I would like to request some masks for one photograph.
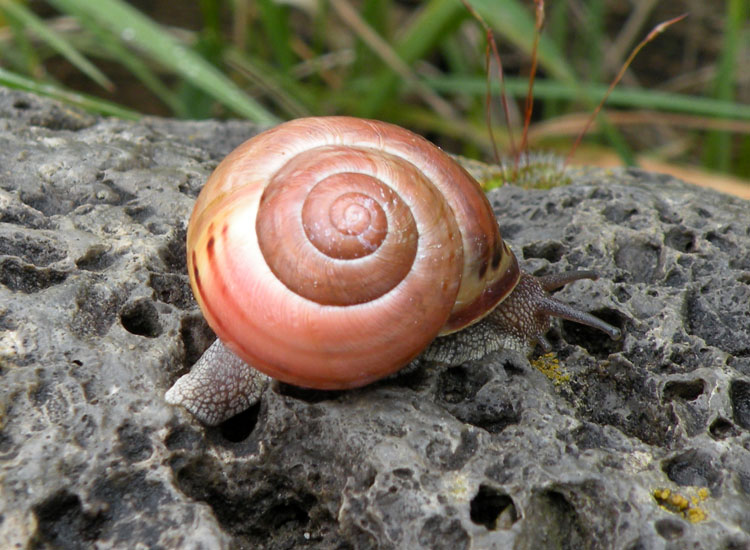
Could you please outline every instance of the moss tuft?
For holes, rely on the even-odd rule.
[[[570,184],[571,180],[563,161],[560,157],[552,153],[543,153],[531,152],[520,155],[518,162],[510,158],[503,159],[501,165],[482,183],[484,190],[490,190],[503,185],[507,183],[528,189],[547,189]]]

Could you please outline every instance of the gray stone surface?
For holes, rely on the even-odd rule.
[[[750,549],[750,203],[637,171],[581,172],[573,186],[540,192],[507,187],[491,194],[504,234],[527,269],[539,274],[574,267],[600,269],[603,279],[576,283],[557,295],[622,327],[626,336],[618,343],[585,328],[557,322],[550,335],[561,366],[545,375],[514,354],[502,351],[475,363],[449,369],[421,362],[391,378],[357,391],[325,393],[274,385],[264,393],[261,404],[216,428],[206,429],[184,411],[164,403],[163,393],[212,340],[190,294],[184,263],[185,223],[201,184],[222,155],[253,132],[247,123],[102,120],[32,96],[0,89],[0,548],[310,548],[591,549]],[[670,503],[662,488],[689,500]]]

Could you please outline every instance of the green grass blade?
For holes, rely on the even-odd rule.
[[[40,83],[4,69],[0,67],[0,84],[10,88],[28,91],[40,95],[53,98],[66,103],[74,105],[91,112],[95,112],[105,115],[134,120],[141,118],[141,114],[98,98],[75,92],[71,92],[49,84]]]
[[[6,17],[7,25],[11,32],[12,38],[12,47],[0,47],[0,66],[13,69],[21,73],[40,77],[44,72],[39,56],[26,32],[22,23],[12,17]]]
[[[565,2],[558,2],[551,5],[546,17],[545,29],[545,33],[556,46],[559,49],[564,47],[571,31],[569,23],[570,11],[568,4]],[[562,102],[557,100],[544,101],[542,106],[543,110],[542,118],[553,118],[564,112],[564,106]]]
[[[182,45],[161,27],[127,4],[118,0],[49,0],[52,4],[62,11],[74,14],[83,14],[90,17],[125,41],[145,52],[153,59],[161,63],[235,112],[260,124],[272,124],[278,122],[277,118],[247,95],[231,80],[199,55]]]
[[[734,87],[737,75],[738,57],[741,46],[740,42],[743,35],[743,29],[748,23],[748,0],[729,0],[725,20],[725,30],[722,51],[719,59],[714,89],[714,97],[719,100],[730,101],[734,96]],[[709,168],[725,172],[729,171],[732,157],[731,136],[726,132],[719,132],[715,131],[709,133],[706,139],[704,158],[704,165]]]
[[[114,88],[112,82],[95,66],[82,55],[69,43],[57,33],[46,25],[44,21],[22,4],[11,0],[0,0],[0,10],[8,17],[16,20],[33,32],[42,40],[99,85],[111,92]]]
[[[585,76],[588,81],[593,82],[600,82],[606,78],[602,74],[604,59],[604,46],[607,42],[605,23],[605,3],[600,0],[587,0],[585,11],[585,23],[583,26],[585,30],[585,39],[577,41],[581,48],[586,49],[581,52],[580,59],[586,59],[588,70]]]
[[[375,32],[382,36],[388,36],[389,22],[389,16],[394,13],[393,0],[364,0],[361,4],[361,13],[362,17]],[[351,68],[352,74],[359,74],[366,73],[370,70],[374,63],[377,63],[377,58],[364,42],[359,36],[354,46],[355,50],[354,62]]]
[[[650,90],[626,88],[618,88],[613,91],[606,104],[627,107],[652,109],[667,112],[677,112],[703,116],[741,120],[750,120],[750,106],[733,102],[704,97]],[[562,82],[538,79],[535,85],[535,99],[551,99],[580,100],[582,92],[589,101],[596,102],[603,96],[607,89],[606,85],[592,84],[581,86],[573,86]],[[464,94],[483,96],[486,89],[486,81],[480,77],[465,78],[441,77],[424,78],[426,84],[441,93]],[[506,78],[506,91],[513,96],[524,97],[527,89],[527,82],[525,78]],[[497,93],[500,89],[494,85],[492,93]]]
[[[465,8],[458,0],[430,0],[421,10],[419,14],[404,32],[401,38],[396,44],[394,50],[405,63],[410,64],[421,57],[435,45],[450,28],[458,25],[467,15]],[[359,115],[369,117],[376,116],[382,107],[397,90],[400,82],[398,75],[390,69],[383,69],[368,87],[369,91],[359,105]]]
[[[96,49],[92,49],[90,46],[80,47],[82,52],[90,56],[100,56],[108,60],[114,60],[121,64],[125,67],[163,102],[173,113],[181,112],[182,107],[176,94],[164,84],[142,58],[132,51],[123,46],[120,39],[104,28],[91,18],[83,14],[77,14],[80,25],[89,32],[96,44]]]
[[[260,0],[256,1],[259,14],[264,23],[265,28],[268,34],[268,39],[277,62],[287,71],[291,69],[296,57],[291,47],[292,42],[291,37],[291,26],[288,18],[289,14],[288,6],[284,6],[277,2],[270,0]]]
[[[315,112],[315,106],[318,102],[311,92],[311,87],[301,85],[282,70],[257,57],[250,57],[245,52],[233,47],[228,47],[223,54],[223,59],[227,65],[244,75],[266,94],[272,102],[276,105],[288,116],[292,118],[310,116]]]
[[[89,29],[98,40],[102,47],[108,51],[110,55],[125,67],[174,113],[180,112],[181,108],[178,96],[165,85],[141,58],[126,48],[109,33],[97,25],[92,25]]]

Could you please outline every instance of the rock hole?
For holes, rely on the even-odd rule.
[[[505,357],[502,363],[502,368],[508,376],[525,376],[529,371],[530,366],[528,361],[517,356]]]
[[[319,403],[324,401],[333,400],[339,397],[346,390],[323,390],[303,388],[289,384],[279,382],[278,393],[281,395],[293,398],[311,404]]]
[[[294,500],[282,503],[268,510],[265,516],[271,527],[271,532],[288,525],[297,526],[305,526],[309,521],[308,509],[314,504],[311,502],[307,503]],[[314,497],[309,498],[314,500]]]
[[[326,511],[319,506],[315,496],[298,488],[299,484],[285,475],[294,473],[290,471],[273,472],[259,469],[248,469],[241,483],[231,482],[227,479],[231,474],[224,463],[202,455],[185,461],[178,461],[172,464],[177,482],[181,490],[192,499],[204,502],[211,508],[222,529],[240,543],[237,547],[248,548],[266,548],[271,537],[275,541],[288,539],[286,543],[275,546],[279,548],[296,548],[295,539],[307,528],[312,511],[317,522],[331,523]]]
[[[256,404],[221,423],[218,428],[223,438],[234,443],[238,443],[243,441],[248,438],[257,424],[261,406],[261,402],[259,400]]]
[[[32,294],[61,283],[65,281],[68,275],[66,272],[50,268],[38,268],[34,266],[23,264],[18,258],[12,257],[8,257],[0,261],[0,282],[10,290],[22,292],[26,294]]]
[[[672,227],[665,235],[665,244],[670,247],[680,252],[687,253],[691,253],[695,251],[696,247],[696,236],[690,231],[683,227]]]
[[[693,210],[699,217],[705,219],[709,219],[713,217],[712,213],[709,211],[701,207],[695,207]]]
[[[631,218],[638,213],[638,210],[634,208],[629,208],[616,204],[610,204],[603,209],[603,214],[606,219],[612,223],[618,225],[622,225]]]
[[[660,221],[665,224],[679,224],[682,220],[682,218],[678,211],[674,210],[669,206],[662,204],[655,204],[656,208],[658,212]]]
[[[481,387],[485,385],[490,378],[489,374],[484,368],[462,365],[446,369],[439,374],[437,385],[437,397],[447,403],[454,404],[474,397]]]
[[[637,283],[645,283],[654,281],[656,277],[659,267],[660,248],[648,242],[642,242],[635,240],[628,240],[623,242],[619,243],[619,247],[616,251],[614,257],[617,267],[629,274],[630,281]]]
[[[746,430],[750,430],[750,382],[739,380],[734,380],[730,385],[729,393],[733,414],[734,422]]]
[[[477,431],[472,429],[464,428],[461,432],[459,444],[454,447],[452,443],[440,438],[431,441],[427,446],[425,455],[438,467],[443,470],[454,471],[459,471],[475,456],[478,450],[479,446]]]
[[[111,265],[114,261],[114,259],[111,255],[107,254],[109,247],[102,245],[94,245],[87,250],[80,258],[76,259],[76,266],[80,269],[93,272],[99,272],[103,271]]]
[[[0,433],[0,455],[4,461],[9,461],[15,458],[18,454],[19,450],[21,447],[20,445],[16,445],[11,437],[6,434]]]
[[[473,522],[478,525],[482,525],[489,530],[508,529],[518,520],[518,514],[516,508],[512,500],[508,495],[497,489],[487,485],[481,484],[477,493],[470,503],[470,517]]]
[[[183,318],[180,325],[180,335],[185,351],[185,367],[191,367],[217,338],[206,322],[203,317],[197,314]]]
[[[684,530],[685,528],[683,522],[673,519],[662,519],[655,522],[655,528],[658,534],[665,540],[675,540],[681,538],[684,534]]]
[[[647,546],[645,542],[640,538],[638,538],[625,548],[625,550],[648,550],[649,546]]]
[[[393,470],[393,475],[401,479],[408,480],[412,479],[414,475],[414,471],[409,468],[398,468]]]
[[[605,187],[596,187],[589,193],[589,198],[597,200],[601,200],[608,203],[614,199],[613,194],[611,190]],[[577,206],[578,201],[574,201],[573,207]]]
[[[581,450],[606,448],[612,445],[601,426],[590,422],[583,422],[581,426],[575,429],[571,434],[576,445]]]
[[[128,422],[117,428],[118,450],[128,463],[140,462],[150,457],[152,453],[151,436],[151,431],[147,428],[142,429]]]
[[[621,286],[618,286],[614,291],[614,296],[616,300],[620,303],[625,303],[629,301],[632,297],[632,295],[628,289]]]
[[[705,385],[705,381],[700,378],[695,380],[687,380],[683,381],[675,380],[667,382],[664,386],[662,393],[665,400],[670,401],[677,399],[681,399],[687,401],[692,401],[698,398],[704,391]]]
[[[0,222],[27,227],[31,229],[49,229],[51,225],[50,221],[40,212],[24,204],[19,200],[13,199],[9,199],[11,200],[0,206]]]
[[[184,425],[177,426],[170,426],[170,430],[165,439],[165,445],[170,451],[181,450],[188,450],[197,448],[203,440],[202,427],[200,432],[192,427]]]
[[[78,496],[62,489],[46,499],[40,504],[33,508],[37,521],[37,535],[34,548],[79,548],[95,541],[99,538],[103,522],[103,518],[85,513]]]
[[[715,439],[723,439],[738,435],[738,431],[730,421],[724,418],[719,417],[712,422],[709,428],[710,435]]]
[[[0,255],[15,256],[23,260],[25,263],[32,264],[38,267],[45,267],[52,263],[60,261],[67,257],[67,252],[61,248],[58,244],[51,240],[37,236],[33,234],[16,232],[10,235],[3,235],[0,238]]]
[[[149,206],[131,202],[125,206],[124,210],[127,215],[133,220],[144,225],[147,220],[153,217],[155,213],[153,208]]]
[[[729,254],[733,254],[736,250],[736,245],[720,234],[713,230],[706,233],[705,238],[710,243],[715,246],[721,251]]]
[[[535,243],[522,248],[524,259],[538,258],[547,260],[551,263],[557,263],[563,256],[565,251],[563,245],[558,242],[546,242],[542,243]]]
[[[686,284],[687,280],[686,274],[683,270],[673,269],[668,272],[664,280],[664,285],[674,288],[681,288]]]
[[[710,456],[698,450],[691,449],[663,462],[662,469],[670,480],[682,486],[692,486],[714,488],[720,484],[721,480],[721,475],[712,462]]]
[[[173,235],[168,240],[166,245],[159,250],[159,255],[163,262],[167,271],[183,274],[187,272],[186,253],[186,227],[175,228]]]
[[[462,421],[482,429],[491,434],[498,434],[504,431],[507,427],[519,424],[521,420],[521,411],[519,406],[504,400],[499,400],[496,402],[480,402],[471,408],[461,411],[453,411],[454,416]]]
[[[77,309],[73,316],[71,327],[74,333],[80,337],[89,336],[104,336],[116,319],[117,312],[123,299],[121,288],[114,289],[100,284],[88,284],[81,287],[76,298]]]
[[[570,321],[562,320],[562,332],[564,340],[572,345],[577,345],[587,350],[590,355],[600,359],[605,359],[611,354],[622,350],[622,343],[625,336],[624,322],[620,313],[613,309],[603,308],[589,312],[593,315],[620,329],[623,334],[620,340],[614,340],[600,330],[584,325]]]
[[[381,384],[391,387],[400,387],[412,390],[412,391],[419,392],[431,386],[432,379],[428,361],[415,360],[410,363],[392,375],[374,383],[369,387],[376,387]]]
[[[188,277],[184,274],[170,273],[151,273],[149,281],[149,286],[154,289],[156,297],[159,301],[173,305],[179,309],[186,310],[196,307],[196,303],[190,288]]]
[[[722,550],[748,550],[750,546],[748,543],[747,538],[742,536],[728,536],[723,542]]]
[[[162,332],[162,327],[159,321],[159,315],[153,303],[148,300],[142,299],[124,306],[120,313],[120,321],[123,327],[129,332],[136,335],[152,338],[158,337]]]
[[[458,519],[449,520],[442,516],[434,515],[426,520],[418,535],[418,541],[421,547],[437,550],[468,550],[471,544],[469,535],[463,527]]]
[[[516,223],[499,221],[500,230],[503,238],[506,242],[512,242],[516,236],[522,232],[524,228],[524,225],[520,223]],[[499,218],[499,220],[503,220],[503,218]]]
[[[524,518],[521,531],[516,539],[514,547],[527,549],[536,548],[552,548],[571,549],[586,548],[589,536],[576,510],[563,494],[554,490],[547,490],[533,495],[523,513]]]
[[[17,100],[13,102],[13,108],[21,110],[27,110],[31,108],[31,104],[27,101],[23,100]]]

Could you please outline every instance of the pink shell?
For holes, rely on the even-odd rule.
[[[513,289],[520,275],[516,260],[502,241],[490,205],[476,182],[453,160],[428,141],[404,129],[381,122],[344,117],[298,119],[251,138],[226,157],[210,177],[196,203],[188,230],[188,267],[192,288],[206,319],[222,341],[249,364],[275,378],[300,386],[333,390],[361,386],[399,370],[424,349],[437,335],[455,331],[483,317]]]

